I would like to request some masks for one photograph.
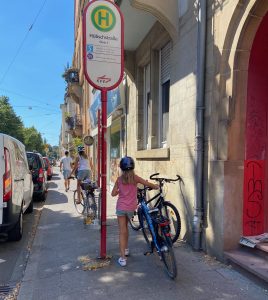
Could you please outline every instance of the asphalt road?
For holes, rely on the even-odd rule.
[[[5,235],[0,235],[0,294],[1,294],[3,287],[14,287],[22,279],[27,262],[35,232],[39,219],[41,210],[45,202],[41,202],[34,201],[34,209],[33,213],[29,214],[24,214],[23,224],[23,228],[24,232],[21,240],[17,242],[11,242],[7,241]]]

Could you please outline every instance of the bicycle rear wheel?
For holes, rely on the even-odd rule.
[[[162,240],[161,247],[161,257],[164,264],[169,277],[173,279],[175,279],[177,275],[177,269],[175,257],[174,252],[172,246],[172,241],[170,237],[165,235],[165,234],[161,228],[161,236]]]
[[[94,220],[97,216],[97,206],[96,204],[94,195],[93,195],[89,193],[86,197],[86,201],[83,202],[87,205],[85,205],[84,210],[86,210],[86,212],[84,212],[86,215],[92,217]]]
[[[169,219],[170,223],[170,231],[171,239],[173,243],[176,242],[180,234],[181,228],[181,221],[179,213],[177,209],[172,203],[165,201],[164,201],[161,206],[161,212],[163,216]]]
[[[132,218],[129,218],[129,223],[132,229],[136,231],[138,231],[141,227],[139,219],[138,210],[137,208],[134,212],[134,214]]]
[[[77,203],[78,199],[78,194],[76,189],[74,192],[73,198],[74,200],[74,205],[76,209],[76,211],[80,214],[82,214],[84,210],[84,194],[81,190],[81,203],[79,204]]]

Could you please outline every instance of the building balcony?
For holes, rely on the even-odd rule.
[[[66,125],[66,129],[69,130],[73,130],[75,126],[75,121],[74,117],[70,116],[66,116],[65,119]]]
[[[82,119],[80,114],[76,114],[74,118],[74,123],[75,127],[80,126],[82,126]]]
[[[80,127],[75,127],[75,129],[73,131],[73,137],[82,137],[82,126],[78,126]]]
[[[67,83],[67,91],[66,95],[70,97],[75,103],[80,104],[82,97],[82,87],[80,86],[79,77],[79,70],[74,68],[69,68],[64,72],[63,76],[65,80]]]
[[[66,126],[66,130],[65,130],[67,133],[72,135],[72,137],[82,137],[82,129],[83,129],[81,117],[80,115],[77,115],[73,116],[66,116],[65,118]]]

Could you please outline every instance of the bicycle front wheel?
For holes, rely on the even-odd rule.
[[[141,227],[139,219],[138,210],[137,208],[134,212],[134,214],[132,218],[129,218],[129,223],[132,229],[136,231],[138,231]]]
[[[166,236],[164,232],[161,229],[161,236],[162,240],[161,247],[161,257],[164,264],[169,277],[173,279],[175,279],[177,275],[177,269],[175,257],[174,252],[172,246],[172,239],[168,236]]]
[[[78,199],[78,194],[76,189],[74,192],[73,200],[74,198],[74,205],[76,209],[76,211],[80,214],[82,214],[84,210],[84,195],[82,191],[81,192],[81,203],[79,204],[77,203]]]
[[[169,219],[170,223],[170,231],[171,239],[173,243],[176,242],[180,234],[181,228],[181,221],[179,213],[176,207],[171,203],[170,202],[164,201],[162,204],[161,208],[161,212],[163,216]]]
[[[145,240],[151,250],[152,242],[153,240],[151,231],[149,225],[145,216],[142,212],[139,212],[139,218],[141,227]]]

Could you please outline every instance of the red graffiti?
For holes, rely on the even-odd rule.
[[[243,226],[243,235],[255,235],[260,234],[264,232],[264,180],[265,160],[246,160],[244,166],[245,170],[244,175],[244,189]]]

